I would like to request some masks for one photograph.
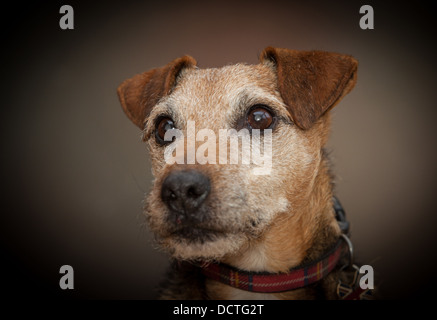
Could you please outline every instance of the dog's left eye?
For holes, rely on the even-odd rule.
[[[254,106],[248,113],[246,121],[250,129],[257,129],[261,130],[268,129],[272,126],[274,118],[274,117],[270,111],[262,106]]]
[[[172,141],[165,141],[165,136],[166,132],[170,130],[175,129],[175,127],[174,123],[172,119],[167,117],[162,117],[157,121],[156,125],[155,136],[158,143],[162,145],[170,142]]]

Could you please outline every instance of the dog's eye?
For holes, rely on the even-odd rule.
[[[156,126],[155,135],[158,143],[162,144],[166,144],[172,141],[165,141],[164,138],[167,131],[170,130],[175,129],[175,127],[174,123],[172,119],[168,117],[161,117],[157,122]]]
[[[271,112],[267,109],[261,106],[257,106],[252,108],[249,112],[247,116],[247,123],[251,130],[252,129],[257,129],[261,130],[268,129],[270,128],[273,122],[274,117]]]

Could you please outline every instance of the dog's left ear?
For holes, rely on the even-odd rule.
[[[317,51],[300,51],[268,47],[261,53],[260,60],[263,63],[273,63],[277,71],[278,88],[283,99],[286,104],[295,124],[302,129],[308,129],[325,113],[335,106],[346,94],[352,90],[356,82],[356,78],[358,62],[350,56],[336,53]]]
[[[126,80],[118,87],[117,92],[123,109],[130,120],[142,130],[144,128],[145,122],[152,109],[162,98],[171,93],[175,86],[179,75],[184,68],[192,68],[196,66],[196,60],[190,56],[185,56],[174,60],[162,67],[153,69]]]

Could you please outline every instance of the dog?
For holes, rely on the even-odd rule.
[[[344,246],[338,244],[342,233],[333,205],[333,179],[325,146],[330,130],[330,111],[356,84],[358,61],[349,55],[320,51],[301,51],[268,47],[262,51],[258,65],[238,64],[225,66],[221,68],[199,69],[195,59],[190,56],[178,58],[164,66],[137,75],[123,82],[117,90],[121,106],[130,120],[141,129],[150,152],[154,179],[153,187],[145,202],[145,213],[149,227],[153,231],[160,246],[172,256],[172,265],[160,292],[160,299],[338,299],[337,286],[341,273],[339,261],[344,259]],[[176,139],[165,139],[166,133],[177,129],[185,133],[191,120],[199,128],[206,128],[216,134],[222,129],[246,130],[248,137],[257,129],[261,131],[260,140],[267,139],[262,133],[270,130],[272,163],[269,174],[254,174],[254,164],[200,163],[196,160],[189,163],[185,154],[171,163],[166,162],[165,151]],[[309,276],[274,282],[274,277],[286,277],[301,271],[300,266],[323,269]],[[338,253],[339,245],[343,248],[328,268],[322,266],[321,258],[334,251]],[[199,147],[198,139],[187,139],[179,145],[188,152],[189,144]],[[278,287],[278,283],[297,283],[302,285],[295,287]]]

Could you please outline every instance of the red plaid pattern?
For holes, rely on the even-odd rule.
[[[306,286],[315,282],[323,278],[333,270],[342,256],[347,252],[347,245],[340,239],[336,244],[321,260],[302,266],[291,269],[288,273],[280,273],[248,272],[236,269],[227,265],[219,263],[212,263],[202,266],[202,271],[205,276],[212,279],[243,290],[255,292],[270,293],[288,291]]]

